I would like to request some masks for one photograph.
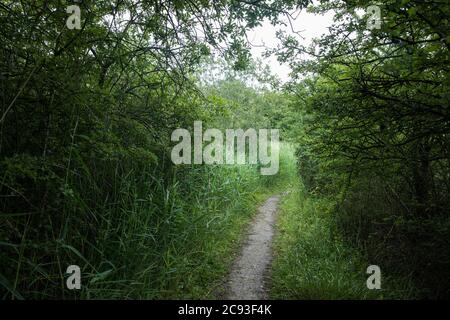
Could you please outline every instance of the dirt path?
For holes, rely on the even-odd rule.
[[[267,268],[272,259],[272,239],[274,232],[274,226],[276,213],[279,200],[279,196],[273,196],[266,201],[261,207],[250,228],[248,236],[240,254],[233,265],[228,282],[228,288],[227,299],[232,299],[241,300],[248,299],[261,300],[267,298],[264,286],[264,276]]]

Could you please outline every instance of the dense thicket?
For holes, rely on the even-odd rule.
[[[381,10],[381,27],[369,29],[366,10],[372,1],[327,1],[287,0],[265,1],[225,0],[130,0],[73,2],[81,7],[81,30],[66,28],[68,1],[7,1],[0,2],[0,297],[5,298],[216,298],[221,279],[225,276],[241,230],[254,208],[256,198],[292,172],[281,170],[277,177],[260,177],[253,166],[231,167],[173,166],[170,160],[170,134],[176,127],[191,128],[195,119],[215,128],[280,128],[283,140],[289,140],[297,145],[298,173],[310,196],[306,197],[297,183],[292,183],[303,204],[288,200],[289,216],[294,220],[281,244],[296,246],[293,255],[284,247],[289,265],[281,274],[295,287],[297,277],[285,273],[298,269],[315,282],[315,265],[322,276],[320,284],[328,289],[333,257],[340,272],[336,282],[344,281],[353,264],[347,264],[340,252],[352,246],[362,254],[352,258],[381,266],[384,279],[396,278],[408,282],[408,289],[390,296],[441,298],[450,296],[450,118],[449,95],[450,5],[447,1],[389,0],[378,4]],[[293,81],[284,87],[267,70],[251,60],[245,32],[266,19],[277,25],[283,13],[307,6],[313,12],[335,11],[335,23],[328,34],[306,48],[299,39],[280,33],[279,59],[291,65]],[[65,288],[66,266],[73,264],[82,266],[83,290],[70,292]],[[355,280],[351,287],[332,291],[327,297],[371,297]],[[217,78],[210,79],[207,73],[222,64],[207,58],[213,50],[225,58]],[[321,251],[331,258],[316,259],[325,265],[317,266],[311,258],[302,270],[295,265]],[[316,228],[295,238],[294,233],[308,225]],[[347,243],[334,247],[334,240],[343,237]],[[324,236],[319,245],[313,237]],[[350,278],[360,280],[357,270]]]
[[[202,230],[208,234],[216,234],[235,217],[231,214],[214,217],[216,210],[248,205],[248,191],[258,189],[252,175],[236,169],[211,172],[209,168],[173,168],[170,159],[170,133],[177,127],[190,128],[195,120],[209,121],[215,113],[196,86],[194,73],[202,57],[207,56],[212,48],[219,51],[240,70],[250,61],[245,43],[245,30],[258,24],[263,16],[276,21],[280,10],[296,6],[296,1],[271,2],[221,1],[172,1],[134,0],[69,2],[68,1],[2,1],[0,8],[0,84],[1,97],[0,118],[0,265],[1,298],[61,297],[70,293],[65,288],[65,270],[69,264],[78,264],[90,282],[81,293],[71,293],[85,297],[171,297],[184,292],[184,296],[206,296],[210,293],[179,284],[174,278],[189,282],[183,271],[170,275],[172,257],[186,256],[186,266],[203,252],[201,241],[209,246],[216,242],[201,236]],[[66,8],[72,4],[80,5],[81,29],[68,29]],[[217,256],[210,262],[203,256],[203,264],[216,273],[219,269]],[[220,257],[230,255],[225,250]]]
[[[302,122],[304,130],[297,140],[301,145],[298,154],[300,162],[299,171],[307,188],[313,193],[329,196],[336,200],[336,223],[351,242],[363,247],[369,255],[370,261],[390,271],[412,276],[424,295],[430,297],[449,297],[450,244],[449,210],[450,206],[450,80],[449,76],[450,58],[450,5],[445,1],[384,1],[381,5],[381,27],[370,30],[367,26],[368,14],[361,15],[371,3],[370,1],[325,1],[314,9],[318,12],[332,10],[336,13],[334,26],[330,30],[330,34],[320,39],[310,48],[305,48],[293,37],[283,37],[281,58],[291,63],[295,74],[312,75],[308,79],[292,87],[304,111]],[[297,59],[308,54],[311,59]]]

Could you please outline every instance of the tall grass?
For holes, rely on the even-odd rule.
[[[289,193],[283,197],[277,225],[278,232],[275,241],[275,257],[272,270],[271,298],[278,299],[365,299],[406,298],[414,296],[408,281],[390,277],[382,272],[382,290],[369,290],[366,285],[367,276],[366,269],[371,263],[363,253],[347,245],[342,236],[336,229],[334,215],[336,200],[325,197],[313,196],[307,192],[297,175],[295,161],[291,161],[293,165],[289,166],[290,186]]]
[[[21,239],[6,236],[0,244],[2,298],[25,299],[61,298],[80,299],[168,299],[215,298],[222,296],[222,285],[239,244],[243,229],[256,211],[256,207],[268,194],[281,190],[286,180],[286,164],[282,161],[280,172],[277,176],[262,176],[257,165],[189,166],[170,167],[152,164],[146,160],[142,162],[116,161],[87,161],[80,154],[72,153],[71,170],[64,176],[63,188],[52,203],[54,210],[41,211],[38,215],[10,216],[3,215],[1,232],[5,235],[9,226],[17,228]],[[82,290],[67,290],[65,269],[70,265],[79,265],[82,271]]]

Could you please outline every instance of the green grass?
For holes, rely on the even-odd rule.
[[[223,285],[235,256],[240,246],[244,230],[255,213],[259,204],[272,194],[285,190],[290,177],[292,163],[291,152],[284,152],[288,145],[284,145],[281,155],[279,174],[272,176],[261,176],[258,166],[234,166],[194,167],[180,172],[180,177],[175,178],[176,183],[166,190],[162,185],[160,191],[163,195],[154,206],[167,209],[164,213],[166,220],[161,220],[160,216],[154,218],[161,221],[155,223],[149,214],[146,206],[129,211],[122,217],[127,219],[119,223],[125,228],[117,240],[127,260],[121,259],[120,266],[129,266],[120,268],[106,278],[84,287],[82,297],[87,298],[134,298],[157,299],[208,299],[219,298],[224,295]],[[106,236],[103,241],[106,248],[100,248],[100,252],[111,252],[111,260],[117,259],[117,248],[115,244],[111,249],[111,243]],[[154,243],[142,240],[153,235]],[[156,224],[158,231],[149,232],[148,227],[155,228]]]
[[[66,179],[64,201],[56,212],[44,212],[37,216],[3,217],[2,224],[21,227],[20,239],[7,239],[1,243],[0,257],[5,266],[0,275],[3,298],[26,299],[62,298],[71,299],[211,299],[223,297],[223,285],[240,245],[245,229],[260,205],[267,197],[289,190],[289,194],[283,196],[278,222],[272,278],[271,297],[277,299],[355,299],[408,297],[408,286],[383,275],[381,291],[369,291],[366,287],[366,269],[369,264],[359,251],[347,247],[336,230],[333,218],[333,200],[306,195],[298,177],[293,145],[286,144],[281,145],[279,174],[272,176],[261,176],[258,166],[193,166],[179,167],[172,175],[163,176],[159,168],[144,167],[138,171],[135,165],[98,166],[96,171],[90,171],[85,165],[83,179]],[[73,263],[82,268],[82,290],[70,291],[65,288],[65,269]]]
[[[3,219],[3,223],[20,226],[23,230],[19,244],[9,245],[8,240],[0,244],[2,248],[0,256],[6,267],[1,271],[2,297],[33,299],[55,298],[78,299],[209,299],[221,297],[223,293],[222,288],[234,257],[239,248],[244,229],[255,213],[258,205],[270,195],[284,190],[288,176],[286,167],[292,164],[282,157],[280,172],[274,176],[261,176],[258,166],[243,165],[229,166],[190,166],[180,167],[170,176],[164,176],[161,169],[144,166],[139,169],[133,164],[127,167],[121,162],[115,167],[108,163],[103,167],[97,165],[97,171],[91,171],[87,165],[81,167],[86,171],[81,180],[75,177],[67,179],[63,201],[55,212],[43,212],[38,216]],[[82,272],[82,290],[66,290],[66,267],[73,264],[79,265]]]
[[[365,270],[370,264],[360,252],[346,245],[333,226],[333,201],[325,198],[320,198],[307,195],[302,187],[298,183],[282,201],[280,213],[277,224],[278,231],[275,241],[275,256],[272,273],[272,284],[269,296],[274,299],[312,299],[316,300],[327,299],[386,299],[408,298],[411,294],[408,283],[385,275],[382,269],[382,290],[369,290],[366,286],[367,275]]]
[[[63,201],[57,211],[42,212],[39,216],[6,216],[2,218],[3,226],[16,226],[23,230],[17,239],[5,237],[1,244],[0,257],[5,266],[0,273],[1,294],[3,298],[26,299],[64,298],[69,299],[211,299],[223,297],[223,285],[241,243],[243,232],[261,204],[267,197],[289,190],[289,194],[283,195],[275,244],[275,256],[272,275],[271,297],[277,299],[332,299],[403,298],[411,295],[408,284],[383,275],[381,291],[371,291],[366,288],[366,268],[370,264],[361,253],[345,244],[336,230],[333,215],[334,202],[327,198],[308,196],[298,178],[293,146],[286,143],[281,145],[279,174],[272,176],[261,176],[258,166],[192,166],[180,167],[170,175],[162,176],[160,168],[127,166],[119,162],[115,168],[108,163],[105,167],[97,166],[97,171],[89,171],[87,164],[83,163],[83,179],[66,179]],[[65,269],[72,263],[82,268],[82,290],[70,291],[65,288]]]
[[[115,269],[105,278],[85,286],[81,298],[127,298],[150,299],[210,299],[221,295],[220,287],[232,262],[234,253],[239,245],[240,235],[255,211],[258,204],[268,191],[261,186],[256,168],[248,166],[237,167],[192,168],[182,174],[191,183],[184,185],[179,181],[165,189],[161,186],[161,195],[158,200],[154,198],[152,202],[159,213],[155,215],[149,214],[149,208],[145,206],[130,210],[123,215],[120,225],[123,229],[113,242],[110,237],[105,237],[99,252],[109,253],[108,261],[120,261],[114,263]]]

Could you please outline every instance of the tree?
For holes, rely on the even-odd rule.
[[[316,78],[313,84],[308,85],[313,96],[308,103],[308,112],[315,114],[311,128],[315,131],[320,142],[315,150],[324,157],[343,157],[351,163],[348,173],[357,168],[394,166],[407,185],[415,203],[413,207],[417,214],[445,211],[448,202],[449,136],[450,132],[449,85],[449,30],[450,5],[433,1],[388,1],[380,5],[382,16],[381,29],[367,30],[368,14],[357,15],[371,5],[370,1],[324,1],[313,10],[317,12],[336,10],[335,23],[328,35],[316,40],[312,48],[304,48],[295,37],[283,37],[280,58],[290,62],[297,74],[308,73]],[[304,60],[294,59],[303,53],[314,58]],[[435,24],[436,19],[443,23]]]

